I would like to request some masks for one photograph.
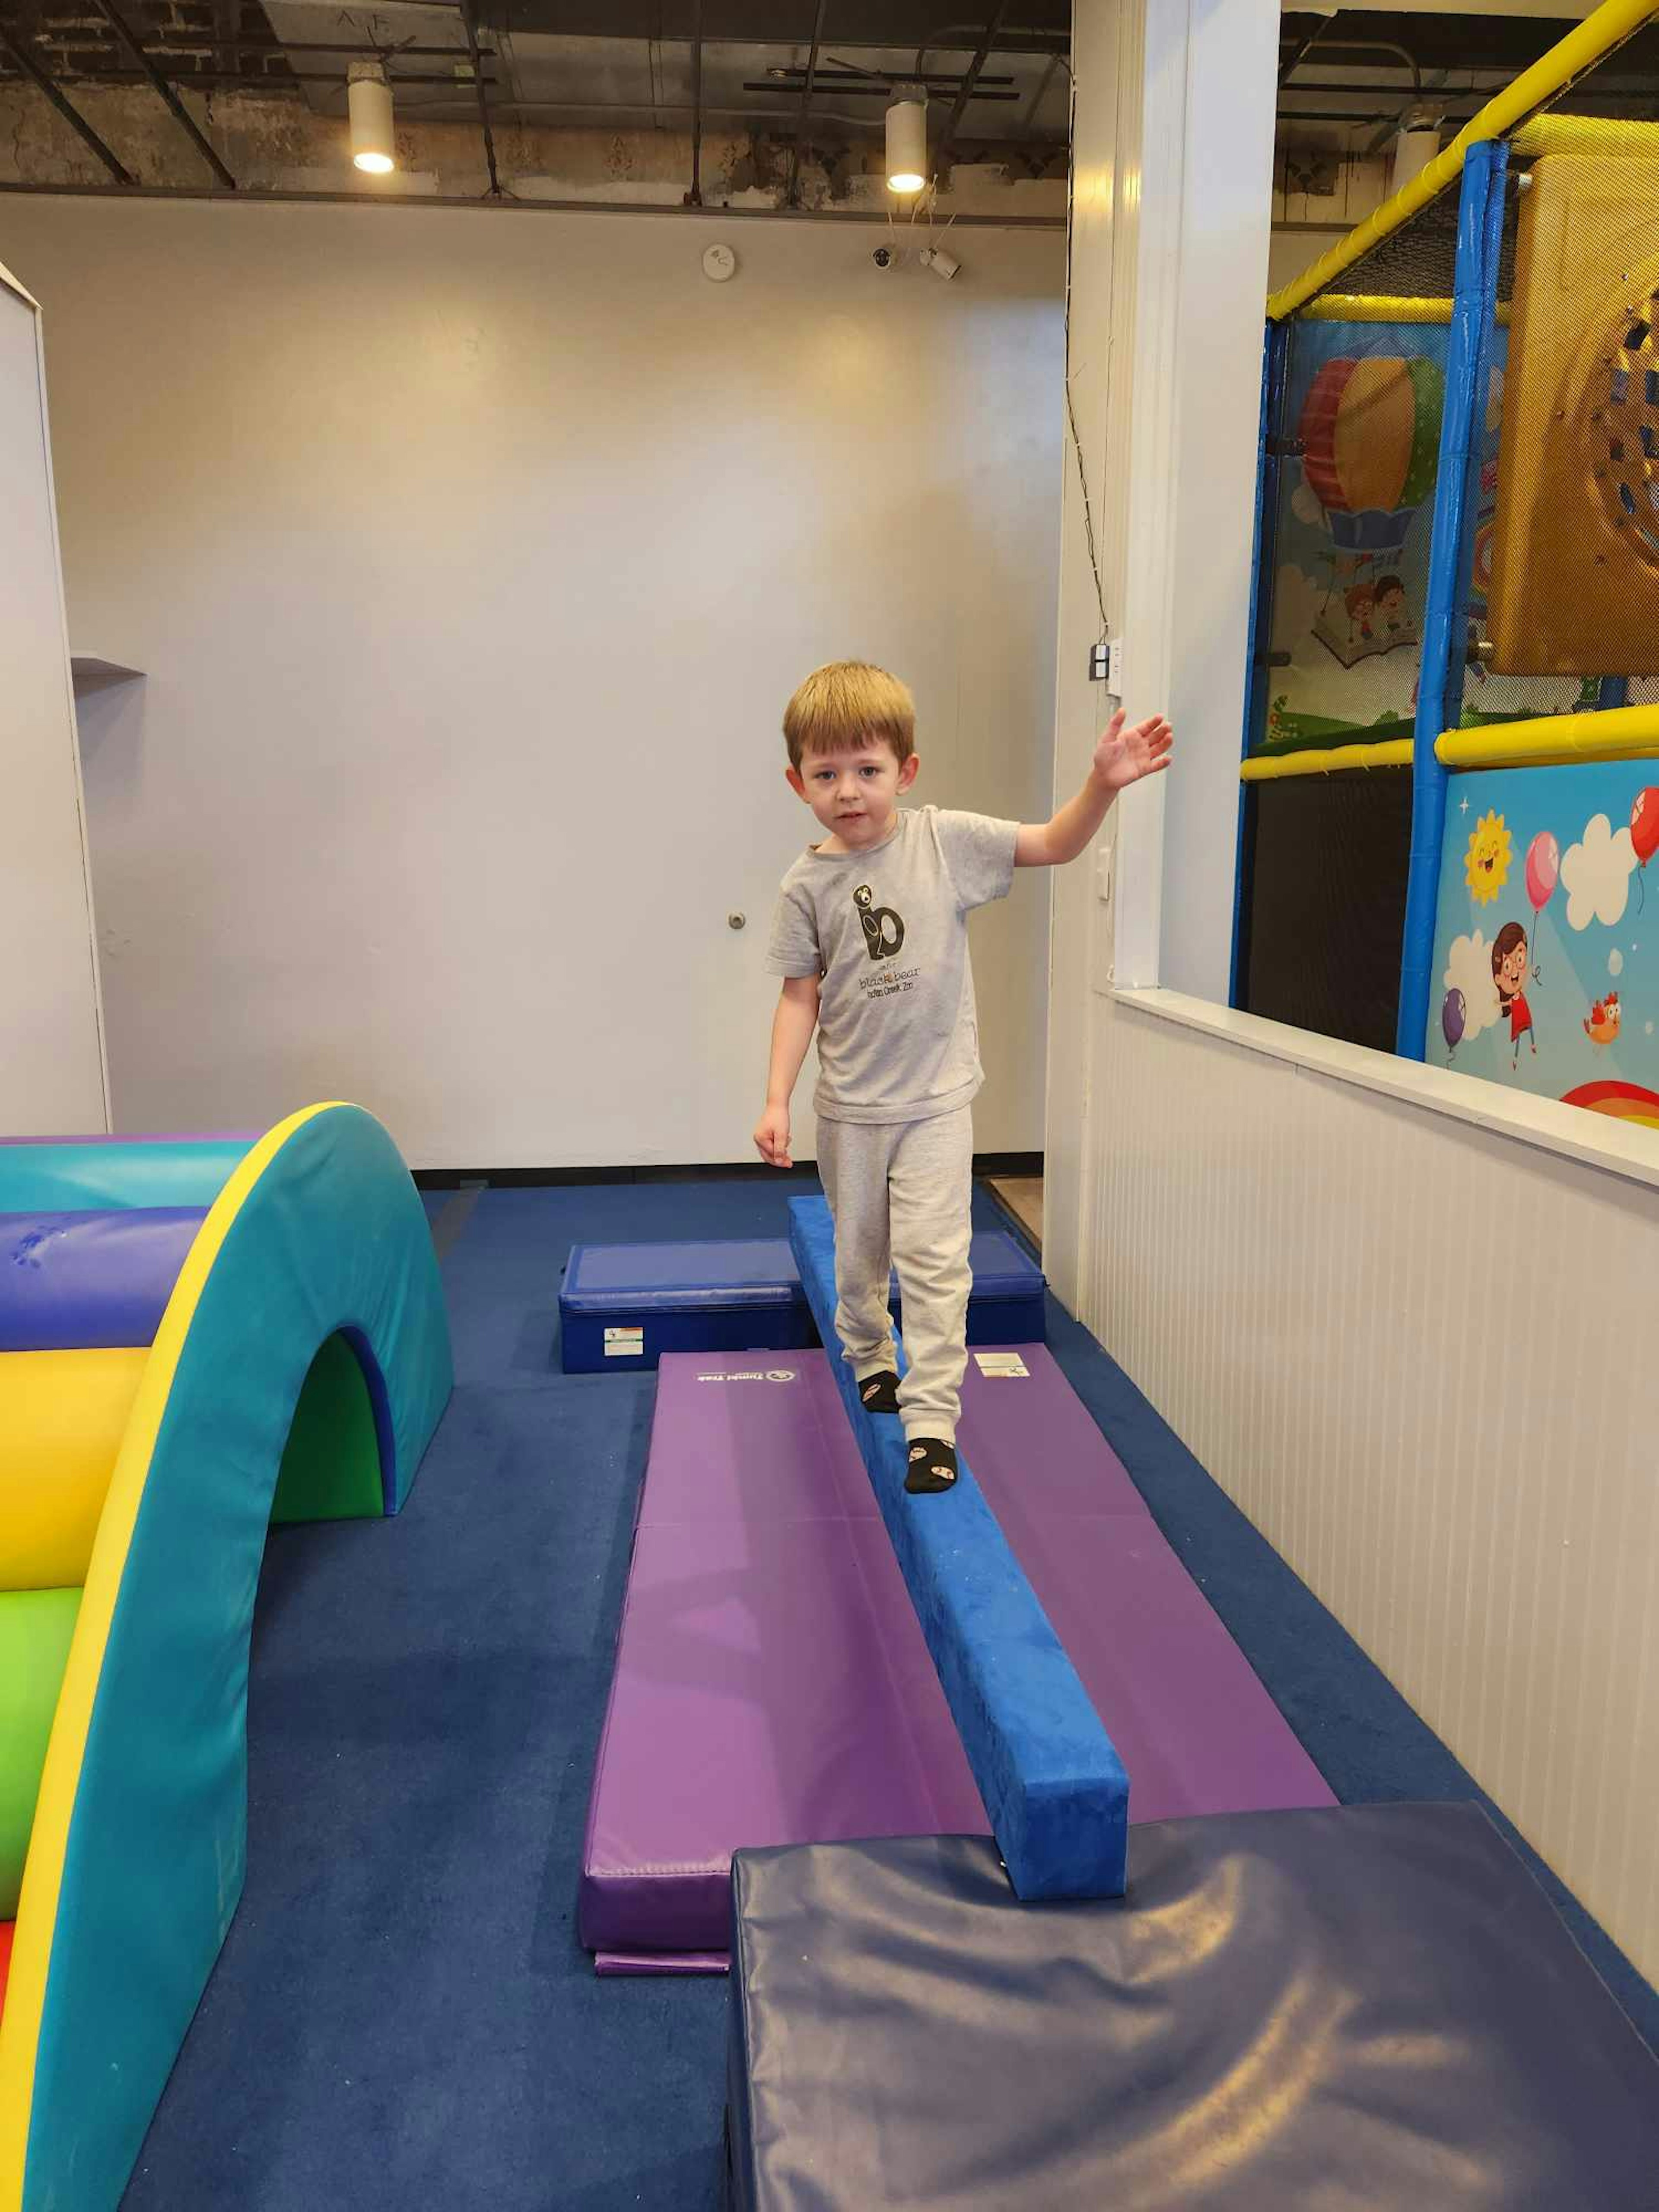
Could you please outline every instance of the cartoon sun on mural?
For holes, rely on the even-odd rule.
[[[1498,897],[1508,881],[1512,854],[1511,838],[1504,817],[1492,811],[1481,817],[1469,839],[1465,859],[1465,879],[1476,905],[1488,904]]]
[[[1425,1057],[1546,1097],[1659,1130],[1659,933],[1638,921],[1644,862],[1659,863],[1659,762],[1570,762],[1469,773],[1449,813],[1436,948],[1438,994],[1425,1030]]]

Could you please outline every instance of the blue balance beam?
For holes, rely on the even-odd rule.
[[[866,1413],[836,1332],[834,1225],[824,1199],[792,1200],[790,1244],[888,1531],[1012,1887],[1022,1901],[1114,1897],[1124,1892],[1128,1796],[1127,1771],[967,1465],[961,1463],[953,1491],[916,1498],[904,1490],[905,1449],[898,1423]]]

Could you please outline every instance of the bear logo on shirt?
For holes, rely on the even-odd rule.
[[[892,957],[902,948],[906,929],[902,917],[890,908],[876,908],[872,906],[873,892],[868,884],[858,886],[853,896],[860,915],[869,957],[874,962]]]

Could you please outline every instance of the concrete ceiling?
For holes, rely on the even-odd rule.
[[[1279,109],[1281,139],[1304,123],[1314,136],[1352,128],[1379,142],[1413,106],[1447,124],[1458,125],[1560,40],[1584,12],[1555,2],[1550,11],[1511,6],[1502,10],[1431,6],[1387,9],[1360,4],[1334,9],[1287,8],[1282,13]],[[1589,112],[1648,118],[1659,111],[1659,35],[1650,25],[1620,49],[1569,94],[1566,103]]]
[[[477,18],[492,113],[552,128],[689,131],[696,104],[691,37],[635,28],[642,21],[689,24],[690,8],[579,6],[556,0],[486,0]],[[959,81],[973,64],[979,33],[971,26],[941,26],[939,9],[850,8],[839,0],[829,16],[838,26],[850,15],[868,33],[883,16],[896,18],[904,42],[840,35],[824,40],[818,54],[809,128],[847,141],[880,137],[888,85],[915,76],[920,59],[928,76],[935,131],[946,124]],[[368,9],[343,9],[337,0],[264,0],[272,32],[294,56],[311,39],[350,40],[389,52],[391,76],[452,75],[451,88],[427,82],[398,94],[399,109],[429,120],[465,119],[477,112],[465,27],[459,9],[438,0],[398,0]],[[799,123],[811,24],[808,8],[805,37],[756,39],[715,35],[733,17],[780,21],[799,9],[709,7],[701,50],[701,106],[705,128],[793,133]],[[1065,145],[1069,127],[1069,82],[1062,64],[1068,40],[1062,29],[1022,33],[1015,52],[997,47],[984,64],[957,134],[963,147],[1027,143],[1050,149]],[[321,113],[343,112],[343,83],[304,83],[305,98]],[[925,22],[934,37],[923,56],[908,35],[913,20]],[[580,27],[609,19],[608,31]],[[419,49],[404,62],[399,47]]]

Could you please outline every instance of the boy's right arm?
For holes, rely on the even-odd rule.
[[[774,1021],[765,1109],[752,1135],[763,1159],[773,1166],[787,1168],[793,1165],[790,1152],[790,1100],[817,1021],[821,978],[814,975],[785,978]]]

